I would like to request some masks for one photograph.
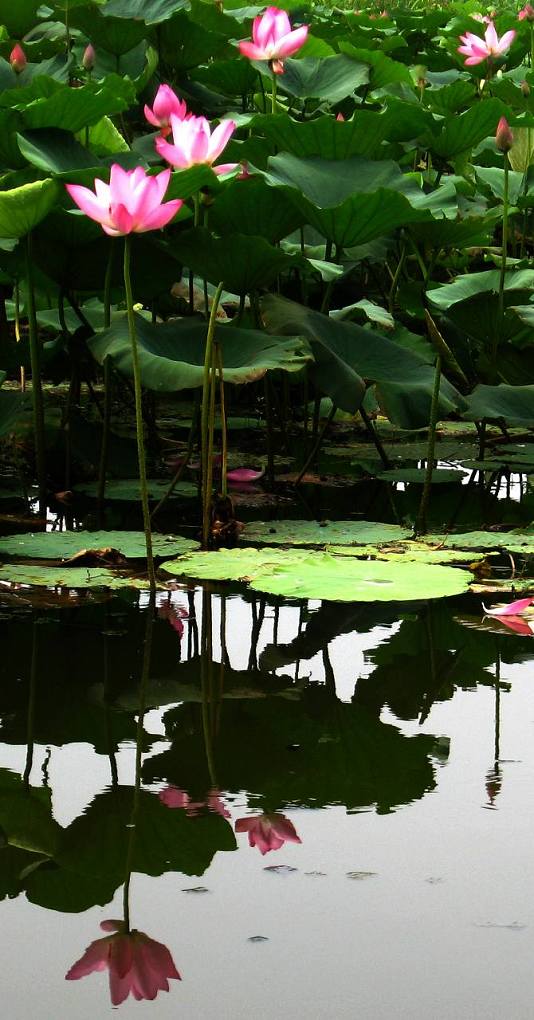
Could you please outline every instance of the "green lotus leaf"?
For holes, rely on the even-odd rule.
[[[392,83],[405,83],[413,88],[414,83],[408,67],[404,64],[391,58],[380,49],[374,50],[354,46],[351,42],[346,42],[342,40],[339,44],[340,51],[346,54],[356,61],[360,61],[364,64],[370,65],[369,77],[370,91],[381,89]]]
[[[108,0],[107,4],[102,9],[102,16],[106,18],[111,17],[131,22],[143,21],[146,25],[159,24],[169,19],[173,14],[187,6],[187,0]]]
[[[451,116],[446,122],[440,133],[430,142],[430,146],[436,154],[447,159],[452,158],[471,149],[488,136],[494,135],[499,119],[508,113],[507,107],[498,98],[488,98],[482,103],[478,103],[465,112],[459,115]]]
[[[452,534],[429,534],[424,537],[424,543],[431,546],[435,544],[442,548],[460,549],[493,550],[503,549],[509,552],[527,555],[534,555],[534,532],[511,531],[506,532],[480,531]]]
[[[11,564],[0,568],[0,582],[19,586],[23,585],[54,588],[84,589],[95,588],[116,589],[137,588],[144,589],[148,588],[148,581],[132,577],[118,575],[107,569],[99,568],[52,567],[48,566]]]
[[[461,414],[466,420],[479,421],[483,419],[501,419],[511,425],[530,427],[534,426],[534,385],[516,386],[501,384],[495,386],[479,384],[466,399],[467,409]]]
[[[283,270],[294,268],[298,260],[270,244],[260,236],[253,237],[236,233],[228,234],[222,238],[214,238],[206,228],[198,227],[180,234],[176,241],[174,248],[177,257],[201,278],[205,278],[215,286],[222,281],[226,289],[235,294],[242,295],[253,292],[272,283]]]
[[[252,545],[314,546],[339,545],[349,546],[390,544],[410,537],[412,530],[395,525],[368,521],[326,521],[322,522],[299,520],[279,520],[270,522],[255,521],[246,525],[241,536],[242,541]]]
[[[74,138],[71,132],[62,130],[58,128],[44,128],[17,134],[20,152],[32,165],[49,174],[59,175],[73,171],[92,169],[96,173],[101,161],[90,152]]]
[[[11,38],[18,39],[23,38],[26,33],[35,26],[38,20],[37,11],[42,4],[42,0],[18,0],[14,3],[10,0],[0,0],[0,24],[5,26]]]
[[[305,218],[292,199],[291,194],[268,187],[260,177],[254,176],[247,180],[231,182],[217,197],[210,211],[210,225],[221,235],[234,234],[236,222],[240,224],[244,234],[257,238],[263,238],[271,244],[278,242],[294,231],[305,222]]]
[[[284,61],[284,74],[280,76],[279,87],[282,91],[300,99],[314,98],[335,103],[354,93],[356,89],[369,82],[369,71],[366,65],[343,54],[337,54],[331,57],[322,58],[314,57],[305,57],[298,59],[288,59]]]
[[[383,471],[376,476],[382,480],[392,482],[402,482],[408,484],[424,484],[426,476],[426,469],[422,468],[397,468]],[[464,476],[463,472],[450,469],[435,469],[432,473],[432,485],[441,484],[460,483]]]
[[[25,236],[39,223],[46,217],[58,200],[61,190],[58,183],[50,179],[45,179],[17,187],[11,190],[0,191],[0,236],[7,238],[19,238]]]
[[[139,502],[141,495],[138,479],[114,479],[106,482],[106,500],[112,500],[132,502]],[[149,501],[158,501],[165,495],[169,487],[169,481],[157,479],[148,479],[147,484]],[[197,494],[197,486],[190,482],[180,481],[175,487],[171,498],[195,498]],[[79,483],[74,487],[74,491],[89,498],[97,498],[98,492],[98,481]]]
[[[115,549],[128,558],[146,558],[145,536],[143,532],[106,531],[86,532],[64,531],[66,532],[45,532],[14,534],[0,540],[0,556],[30,559],[68,559],[84,550],[99,550],[109,548]],[[198,543],[180,536],[154,533],[152,537],[153,552],[156,557],[175,555],[198,548]]]

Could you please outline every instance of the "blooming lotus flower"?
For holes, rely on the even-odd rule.
[[[73,200],[83,212],[96,222],[100,223],[105,233],[111,236],[121,236],[136,232],[145,232],[166,226],[182,206],[182,200],[178,199],[161,204],[167,189],[170,177],[170,170],[163,171],[156,176],[148,176],[143,168],[138,167],[128,172],[116,163],[111,168],[110,183],[106,184],[99,179],[95,179],[95,192],[81,185],[67,184],[66,189]]]
[[[516,34],[515,30],[508,31],[499,39],[494,25],[491,21],[487,27],[483,38],[469,32],[459,38],[464,45],[458,47],[458,52],[467,56],[465,66],[477,65],[486,59],[492,59],[504,55],[508,50],[514,41]]]
[[[292,822],[280,813],[267,813],[262,815],[242,818],[235,821],[235,832],[248,832],[249,845],[258,847],[262,856],[272,850],[280,849],[286,842],[301,843]]]
[[[531,615],[534,610],[527,614],[526,611],[534,601],[534,597],[528,597],[505,604],[498,604],[491,607],[487,607],[482,603],[483,608],[486,615],[495,617],[506,616],[520,617],[521,615]]]
[[[27,67],[27,57],[22,47],[17,43],[13,48],[10,54],[9,60],[12,68],[17,74],[22,72]]]
[[[150,124],[160,129],[162,135],[166,135],[170,133],[171,129],[171,115],[174,114],[178,119],[182,120],[193,115],[187,113],[187,107],[185,102],[178,97],[170,86],[164,84],[159,87],[154,100],[152,109],[146,104],[144,108],[144,113],[146,118]]]
[[[83,955],[70,969],[66,976],[66,980],[77,980],[95,971],[109,970],[109,980],[112,1005],[119,1005],[132,993],[136,1000],[154,1000],[159,991],[169,991],[168,978],[182,980],[167,947],[136,930],[126,931],[123,921],[108,920],[101,923],[101,930],[113,933],[92,942]]]
[[[534,21],[534,9],[529,2],[527,3],[524,8],[521,9],[518,14],[518,19],[521,21],[526,20],[530,21]]]
[[[239,49],[241,54],[252,60],[264,60],[270,63],[272,71],[277,74],[283,73],[283,59],[292,56],[303,46],[306,41],[308,33],[308,26],[303,26],[292,31],[288,14],[283,10],[272,7],[268,7],[263,14],[254,19],[252,30],[252,41],[239,41]]]
[[[210,125],[206,118],[192,116],[186,119],[181,119],[175,114],[171,113],[170,118],[173,141],[172,145],[162,137],[156,138],[155,145],[160,156],[177,169],[186,169],[197,164],[208,164],[217,175],[225,173],[236,168],[236,163],[212,166],[226,146],[237,125],[233,120],[222,120],[212,133]]]

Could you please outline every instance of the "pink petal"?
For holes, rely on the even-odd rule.
[[[497,619],[500,624],[505,626],[511,630],[523,636],[533,636],[532,628],[528,621],[521,617],[507,616],[499,616],[494,618]]]
[[[210,167],[216,175],[219,176],[230,173],[234,171],[239,167],[239,163],[229,163],[225,164],[222,164],[215,166]]]
[[[534,597],[517,600],[502,607],[493,607],[487,608],[483,603],[483,608],[487,615],[498,616],[504,615],[507,616],[515,616],[519,615],[534,602]]]
[[[205,162],[208,157],[210,146],[210,130],[208,122],[205,118],[198,118],[194,133],[192,133],[191,138],[190,158],[192,163],[196,164]]]
[[[89,945],[82,956],[69,970],[66,975],[66,980],[77,980],[94,972],[105,970],[108,965],[109,959],[109,938],[97,939]]]
[[[180,169],[185,169],[191,165],[189,156],[180,148],[176,145],[170,144],[163,137],[158,137],[155,141],[155,146],[158,154],[170,164]]]
[[[277,9],[273,7],[268,7],[262,16],[259,16],[254,19],[252,36],[255,43],[260,47],[265,49],[267,45],[273,41],[274,32],[274,28],[276,21]]]
[[[308,27],[304,26],[291,32],[278,42],[276,48],[277,56],[281,58],[285,58],[290,56],[299,50],[305,44],[308,34]]]
[[[510,30],[503,34],[500,40],[498,49],[500,54],[502,54],[509,49],[513,42],[516,36],[516,32],[514,30]]]
[[[249,41],[239,41],[239,49],[241,54],[252,60],[266,60],[268,57],[264,50],[254,43]]]
[[[183,205],[183,201],[178,199],[162,204],[144,217],[142,224],[136,227],[137,232],[145,232],[156,229],[161,229],[167,225],[174,217]]]
[[[101,224],[110,224],[109,204],[103,205],[101,200],[90,189],[80,185],[75,185],[67,184],[66,189],[77,206],[88,216],[95,221]]]
[[[209,141],[208,156],[210,162],[215,161],[222,152],[226,146],[237,125],[233,120],[222,120],[214,130]]]
[[[144,115],[147,121],[153,126],[158,128],[162,126],[160,121],[154,114],[150,107],[145,103],[144,110]]]
[[[264,470],[259,471],[247,468],[237,468],[227,472],[227,477],[228,481],[238,483],[243,482],[248,483],[257,481],[264,476]]]
[[[485,40],[487,47],[493,51],[497,50],[499,41],[495,27],[493,22],[491,21],[488,25],[486,29],[485,36]]]
[[[115,205],[112,201],[110,208],[111,221],[114,228],[120,235],[126,235],[132,232],[134,224],[133,217],[124,204],[119,203]]]
[[[190,803],[190,798],[187,793],[173,786],[170,786],[159,792],[158,796],[161,802],[171,809],[183,809],[188,807]]]

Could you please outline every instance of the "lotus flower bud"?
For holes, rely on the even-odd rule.
[[[340,122],[344,122],[345,120],[345,119],[344,115],[340,112],[339,112],[336,117],[336,121]]]
[[[518,19],[521,21],[526,20],[530,22],[534,21],[534,9],[529,2],[524,7],[518,14]]]
[[[27,66],[27,57],[22,47],[17,43],[11,51],[9,59],[12,69],[18,74],[22,72]]]
[[[520,86],[522,94],[526,99],[530,96],[530,88],[528,84],[525,80],[523,80]]]
[[[514,139],[512,131],[505,117],[501,117],[498,124],[495,138],[497,147],[501,152],[506,153],[511,149]]]
[[[82,65],[86,71],[91,72],[95,66],[96,58],[96,53],[94,47],[90,44],[88,44],[84,51],[82,59]]]

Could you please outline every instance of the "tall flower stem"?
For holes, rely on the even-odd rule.
[[[277,110],[277,76],[273,71],[272,95],[271,106],[271,110],[272,114],[276,114]]]
[[[112,396],[111,391],[112,385],[111,360],[109,356],[104,359],[104,401],[99,473],[97,498],[100,514],[105,496],[106,476],[108,459]],[[111,239],[104,285],[104,328],[109,329],[111,322],[111,287],[114,251],[114,243]]]
[[[211,393],[212,377],[215,373],[214,354],[214,338],[217,312],[223,288],[223,282],[220,282],[214,296],[210,314],[206,339],[203,380],[201,411],[201,456],[202,478],[202,548],[207,549],[209,541],[212,472],[209,460],[209,446],[213,447],[213,433],[214,423],[211,411]]]
[[[40,353],[36,313],[33,273],[31,233],[26,236],[26,272],[28,291],[28,320],[31,366],[34,435],[37,477],[40,508],[42,512],[46,505],[46,470],[44,424],[44,409],[41,376]]]
[[[228,444],[226,408],[224,384],[223,366],[222,355],[220,344],[215,344],[216,359],[219,382],[220,413],[221,423],[221,494],[224,499],[227,495]]]
[[[156,579],[153,559],[151,525],[149,507],[144,439],[144,426],[142,410],[142,393],[137,338],[130,273],[131,255],[131,237],[127,234],[124,241],[124,282],[126,298],[128,323],[133,367],[137,442],[139,473],[144,530],[146,546],[148,576],[151,591],[156,591]]]
[[[496,374],[498,349],[499,335],[503,325],[504,309],[504,289],[507,260],[508,242],[508,217],[509,195],[509,164],[508,153],[504,152],[504,176],[503,199],[502,244],[502,252],[500,272],[498,300],[498,322],[494,331],[492,349],[492,364],[493,374]]]
[[[438,353],[436,360],[433,391],[431,403],[428,440],[426,457],[427,459],[426,470],[420,506],[415,527],[415,536],[426,533],[427,529],[427,514],[431,488],[434,465],[434,460],[436,429],[439,410],[439,400],[441,377],[441,357]]]

